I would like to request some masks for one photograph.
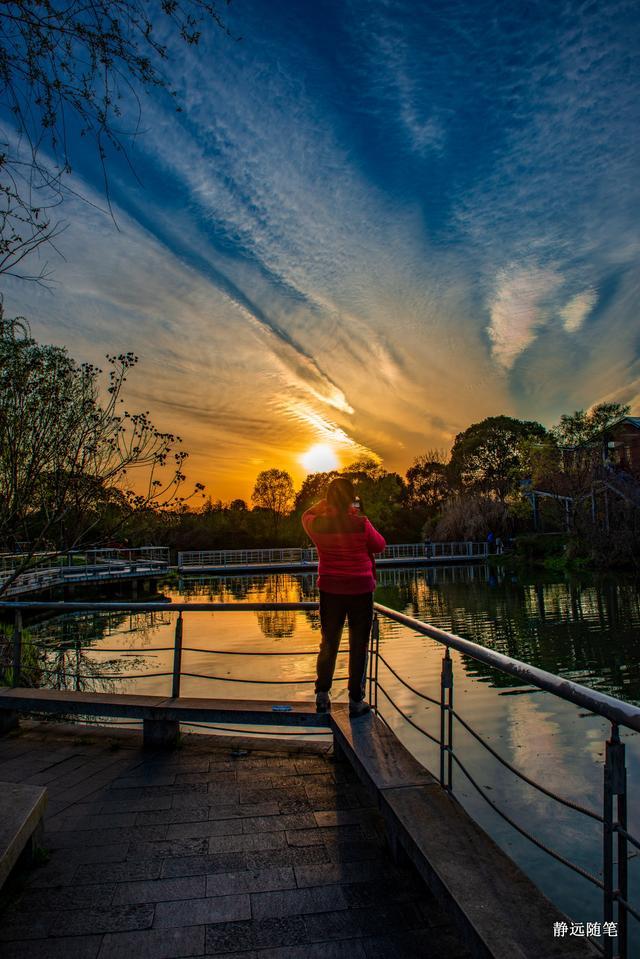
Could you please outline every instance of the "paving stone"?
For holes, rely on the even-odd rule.
[[[135,825],[152,825],[196,822],[209,819],[209,807],[205,805],[198,805],[198,806],[182,808],[172,808],[157,810],[142,811],[135,814]]]
[[[78,883],[123,882],[131,881],[150,880],[158,878],[161,870],[161,859],[153,860],[128,861],[116,863],[96,864],[87,864],[78,866],[76,871],[75,878]]]
[[[71,829],[80,831],[95,830],[95,831],[112,828],[129,827],[136,825],[136,812],[100,813],[89,814],[85,812],[69,811],[71,812],[60,814],[48,822],[48,831],[57,832]],[[96,803],[90,805],[95,808]]]
[[[270,787],[277,779],[276,771],[271,768],[265,768],[258,770],[243,769],[237,771],[237,782],[244,787],[248,784],[260,788]]]
[[[179,839],[151,842],[132,843],[129,848],[127,859],[141,859],[166,858],[172,856],[185,856],[201,854],[206,854],[208,850],[208,842],[207,838],[199,839]]]
[[[223,873],[207,877],[206,884],[206,893],[208,897],[228,894],[249,893],[295,888],[296,884],[294,873],[292,867],[280,867]]]
[[[280,814],[290,814],[305,813],[313,810],[313,805],[307,796],[301,798],[281,799],[278,800],[278,806]]]
[[[324,863],[330,860],[325,846],[317,846],[295,847],[287,846],[281,849],[246,851],[246,868],[257,868],[273,866]]]
[[[205,757],[190,757],[187,755],[182,755],[178,758],[169,754],[168,756],[163,756],[147,763],[148,768],[177,773],[191,771],[206,771],[211,768],[212,761]]]
[[[267,801],[278,801],[279,799],[304,798],[306,794],[303,786],[294,786],[278,789],[271,787],[261,787],[240,786],[238,790],[240,803],[255,803]]]
[[[416,883],[415,879],[410,880],[405,877],[396,876],[392,883],[385,878],[381,878],[376,881],[367,881],[355,883],[346,883],[342,885],[343,893],[350,907],[384,905],[390,901],[397,902],[415,900],[420,897],[424,898],[425,894]]]
[[[277,816],[281,813],[280,805],[276,802],[264,802],[254,804],[218,805],[209,807],[209,819],[242,818]]]
[[[210,837],[208,841],[210,853],[270,849],[283,848],[286,844],[285,833],[281,832],[242,834]]]
[[[332,764],[329,760],[315,757],[300,757],[294,760],[294,765],[297,771],[302,772],[315,772],[319,773],[327,771],[333,772],[336,764]]]
[[[358,795],[351,791],[334,792],[327,790],[316,790],[311,793],[305,795],[313,810],[344,810],[370,807],[371,804],[369,798],[365,801]]]
[[[163,878],[186,876],[205,876],[219,873],[241,871],[247,868],[247,853],[241,851],[222,853],[218,854],[169,858],[164,861],[161,874]]]
[[[155,910],[154,928],[207,924],[249,919],[251,915],[251,903],[248,895],[228,895],[174,902],[161,902],[156,905]]]
[[[101,797],[102,800],[100,810],[106,813],[131,812],[137,812],[167,809],[171,808],[174,797],[170,796],[151,796],[151,797],[140,799],[130,799],[124,800],[120,797],[105,800]]]
[[[68,885],[72,884],[77,870],[82,867],[74,862],[67,862],[61,861],[62,852],[57,857],[53,858],[47,863],[36,867],[29,877],[29,886],[35,888],[44,888]]]
[[[169,928],[160,930],[152,929],[141,932],[108,934],[104,938],[98,959],[168,959],[197,956],[203,954],[205,938],[205,926],[200,926]]]
[[[147,786],[162,786],[173,785],[176,781],[176,772],[168,773],[164,771],[150,771],[139,775],[119,778],[113,781],[111,788],[112,790],[119,789],[135,788]]]
[[[391,936],[383,936],[370,938],[366,937],[361,940],[367,959],[466,959],[470,954],[460,942],[458,937],[435,934],[429,930],[418,930],[409,932],[399,932]]]
[[[156,902],[205,897],[205,877],[186,877],[184,878],[160,879],[144,881],[121,883],[115,891],[113,904]]]
[[[244,769],[254,769],[291,768],[295,765],[295,761],[291,758],[283,757],[274,756],[256,757],[258,756],[243,757],[236,761],[236,767]]]
[[[387,883],[397,881],[397,871],[386,862],[382,864],[378,861],[365,861],[350,862],[333,862],[314,865],[299,865],[295,867],[295,874],[298,887],[302,888],[319,885],[327,885],[333,883],[351,883],[370,882],[377,879]]]
[[[359,825],[343,825],[345,826],[322,827],[316,827],[305,829],[295,829],[286,831],[287,842],[291,845],[311,845],[352,841],[356,841],[363,838],[363,834]]]
[[[111,841],[115,843],[131,842],[139,842],[164,839],[167,833],[167,825],[154,825],[150,826],[134,826],[126,828],[85,830],[47,830],[47,843],[51,849],[67,849],[79,846],[89,848],[98,843],[107,843]]]
[[[289,774],[277,774],[271,776],[271,783],[276,788],[302,787],[306,789],[318,787],[321,788],[332,788],[334,784],[332,774],[323,774],[311,773],[305,774],[291,773]]]
[[[352,862],[366,860],[374,860],[388,857],[388,853],[385,847],[382,843],[369,840],[363,840],[358,842],[332,843],[327,844],[326,847],[330,860],[336,862]]]
[[[110,800],[124,802],[160,797],[189,796],[201,795],[207,793],[207,784],[191,784],[177,783],[172,785],[131,787],[124,789],[114,788],[113,783],[108,791],[104,793],[106,802]]]
[[[308,943],[299,945],[281,947],[274,949],[259,950],[256,954],[257,959],[366,959],[364,948],[359,940],[350,939],[346,941],[333,941],[312,944]]]
[[[384,824],[381,818],[375,809],[354,808],[349,810],[336,810],[314,811],[313,815],[315,820],[315,824],[320,827],[332,827],[344,825],[359,825]]]
[[[206,933],[206,953],[216,955],[256,949],[273,948],[299,944],[305,937],[305,925],[302,917],[288,917],[242,922],[228,922],[207,926]]]
[[[305,933],[309,941],[320,941],[368,936],[387,935],[422,928],[424,923],[417,909],[411,903],[372,908],[344,909],[338,911],[304,915]]]
[[[235,783],[238,774],[235,770],[229,769],[220,770],[219,768],[214,770],[200,771],[190,771],[180,775],[180,781],[187,783],[207,783],[211,782],[218,783]]]
[[[60,861],[79,864],[86,863],[116,862],[124,860],[129,849],[129,843],[113,843],[109,845],[94,845],[76,846],[54,851],[55,857],[60,857]]]
[[[253,917],[257,919],[298,915],[304,915],[308,913],[329,912],[347,908],[348,904],[341,887],[337,885],[331,885],[306,889],[295,889],[251,894],[251,907]]]
[[[167,839],[182,838],[192,838],[239,834],[243,832],[243,823],[239,818],[221,819],[207,819],[203,821],[176,823],[167,827]]]
[[[287,830],[316,827],[316,822],[312,813],[308,812],[283,815],[249,817],[243,820],[242,829],[245,833],[257,832]]]
[[[27,911],[34,913],[57,910],[76,909],[84,907],[98,908],[110,905],[116,888],[116,883],[97,883],[86,885],[79,883],[55,889],[38,889],[28,890],[23,893],[14,905],[15,912],[23,913]]]
[[[210,806],[226,806],[239,804],[239,791],[237,787],[230,785],[227,789],[221,790],[217,789],[204,792],[189,792],[175,793],[172,797],[172,804],[174,808],[193,806],[205,803]],[[196,789],[196,785],[184,788]],[[197,785],[197,789],[202,789],[202,785]],[[267,797],[261,797],[262,802]]]
[[[17,917],[5,920],[0,928],[0,940],[25,939],[40,939],[48,937],[81,936],[88,934],[149,928],[153,920],[154,907],[150,905],[128,905],[126,906],[114,906],[103,909],[90,909],[71,911],[40,912],[35,916],[30,915],[28,921],[23,921]]]
[[[40,940],[23,940],[4,943],[2,949],[2,959],[96,959],[102,940],[102,935]]]

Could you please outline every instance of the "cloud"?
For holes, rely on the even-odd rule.
[[[568,332],[577,332],[582,326],[586,318],[594,307],[597,301],[597,294],[595,290],[591,289],[587,289],[571,298],[560,312],[560,316],[563,321],[564,329]]]
[[[487,332],[491,342],[492,355],[500,366],[509,371],[518,358],[534,340],[541,327],[549,321],[550,313],[547,305],[549,297],[557,290],[561,282],[560,276],[554,272],[536,267],[522,268],[516,265],[498,272],[495,292],[489,305],[490,321]]]

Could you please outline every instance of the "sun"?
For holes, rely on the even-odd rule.
[[[316,444],[298,458],[299,460],[308,473],[327,472],[336,469],[339,465],[337,457],[333,449],[329,446],[325,444]]]

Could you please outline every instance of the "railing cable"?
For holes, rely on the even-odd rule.
[[[453,715],[469,733],[503,765],[519,778],[534,788],[569,808],[588,816],[601,823],[605,822],[603,817],[590,809],[563,797],[548,789],[530,778],[507,761],[476,732],[454,709]]]
[[[496,813],[527,839],[543,851],[589,881],[600,889],[604,890],[604,884],[589,872],[581,867],[575,864],[536,838],[500,809],[494,801],[488,797],[456,755],[452,754],[453,760],[477,791]]]
[[[378,688],[386,697],[389,701],[405,720],[418,731],[427,737],[437,745],[440,746],[440,741],[426,730],[417,724],[399,707],[381,684],[379,684]]]

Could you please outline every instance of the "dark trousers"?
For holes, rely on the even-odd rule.
[[[346,619],[348,620],[349,636],[349,694],[352,699],[359,702],[364,698],[368,647],[373,615],[373,592],[351,595],[335,594],[320,591],[320,613],[322,636],[320,649],[317,662],[316,692],[328,692],[331,688],[342,631]]]

